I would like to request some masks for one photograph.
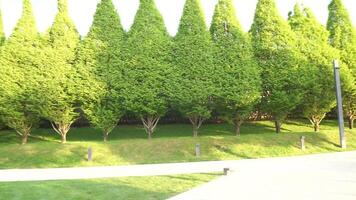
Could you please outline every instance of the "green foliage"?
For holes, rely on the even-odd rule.
[[[279,15],[274,0],[258,0],[254,21],[250,32],[252,37],[242,31],[236,16],[231,0],[220,0],[216,7],[210,32],[206,26],[200,0],[186,0],[178,32],[174,39],[170,38],[165,27],[163,19],[155,5],[154,0],[142,0],[133,25],[127,36],[121,25],[119,17],[111,0],[102,0],[97,9],[92,26],[87,37],[80,42],[79,35],[68,13],[67,0],[58,0],[58,13],[52,26],[46,34],[40,36],[37,32],[34,18],[29,0],[23,0],[24,4],[23,14],[10,38],[6,42],[0,12],[0,120],[26,138],[32,126],[36,125],[41,117],[50,121],[55,131],[61,135],[63,143],[72,124],[80,115],[78,109],[82,109],[93,126],[103,131],[106,136],[115,126],[124,113],[133,114],[141,119],[150,138],[160,118],[170,109],[177,110],[192,121],[194,136],[204,120],[210,117],[213,107],[228,120],[239,126],[252,110],[262,93],[262,100],[258,106],[263,114],[274,117],[278,133],[281,123],[299,104],[304,114],[314,124],[318,124],[329,110],[335,105],[332,83],[331,59],[340,59],[345,107],[351,125],[356,116],[356,33],[349,16],[341,0],[332,0],[329,6],[328,33],[308,9],[301,10],[297,7],[289,19],[289,24]]]
[[[23,0],[23,10],[22,15],[9,39],[6,42],[3,48],[1,48],[0,69],[0,106],[0,110],[2,121],[6,123],[6,125],[16,130],[17,133],[23,136],[22,142],[23,144],[27,142],[27,137],[30,133],[32,127],[37,125],[39,120],[39,116],[37,112],[37,103],[39,98],[41,98],[37,92],[39,79],[38,75],[39,73],[40,53],[40,45],[34,17],[32,12],[32,8],[29,0]]]
[[[354,79],[351,84],[352,88],[343,88],[344,92],[344,101],[345,109],[349,119],[350,124],[350,128],[352,128],[353,121],[356,117],[356,86],[355,82],[356,76],[356,31],[351,22],[350,17],[348,13],[341,0],[332,0],[329,6],[329,15],[327,25],[327,29],[329,30],[330,34],[329,40],[331,45],[339,50],[340,50],[341,61],[345,63],[351,71],[353,76],[352,79]],[[345,80],[347,78],[348,70],[343,75]]]
[[[355,74],[356,66],[356,31],[351,22],[350,17],[346,9],[342,3],[342,0],[332,0],[329,6],[329,15],[327,23],[327,28],[330,33],[330,37],[329,37],[331,45],[336,48],[340,50],[341,54],[341,60],[350,67]]]
[[[0,10],[0,46],[2,46],[5,41],[5,35],[3,27],[3,24],[1,12]]]
[[[183,114],[189,118],[193,124],[195,126],[201,124],[203,120],[209,118],[211,115],[210,101],[214,90],[213,80],[212,45],[211,37],[205,24],[204,15],[199,0],[187,0],[184,9],[177,34],[174,40],[175,41],[173,52],[174,62],[173,60],[175,77],[171,80],[172,84],[172,90],[171,94],[174,106]]]
[[[156,125],[159,117],[165,114],[168,105],[167,98],[167,84],[169,80],[166,77],[170,69],[169,58],[170,54],[171,40],[166,30],[163,19],[155,5],[153,0],[141,0],[139,9],[136,15],[134,23],[128,34],[127,43],[126,67],[125,72],[125,79],[128,84],[125,88],[125,105],[129,111],[141,118],[149,135],[152,133],[149,129],[145,121],[155,121],[151,127]]]
[[[1,12],[0,10],[0,52],[2,52],[2,49],[1,49],[5,41],[5,35],[3,29],[3,24]],[[1,112],[0,114],[0,130],[4,128],[4,123],[2,121]]]
[[[326,113],[330,111],[335,105],[335,94],[333,74],[332,61],[338,57],[338,51],[330,46],[329,47],[328,38],[329,34],[325,27],[319,23],[309,8],[301,10],[298,4],[295,4],[294,13],[289,15],[289,22],[292,28],[297,35],[299,49],[307,59],[308,65],[308,69],[307,73],[308,77],[308,84],[305,88],[306,92],[304,94],[301,105],[304,116],[308,118],[314,125],[316,132],[319,128],[319,124],[324,117]]]
[[[79,98],[82,103],[82,108],[93,126],[103,131],[105,141],[107,136],[117,124],[124,111],[122,103],[123,99],[123,84],[122,69],[123,65],[121,55],[123,44],[125,37],[125,33],[120,23],[119,17],[111,0],[103,0],[98,5],[94,18],[93,24],[86,38],[81,43],[78,49],[77,59],[77,63],[76,67],[78,71],[78,86]]]
[[[216,78],[214,80],[217,107],[219,112],[221,112],[227,120],[233,122],[236,126],[247,117],[248,117],[254,105],[260,98],[261,83],[259,71],[259,68],[254,58],[251,42],[249,36],[243,32],[241,27],[236,18],[236,14],[233,5],[232,0],[220,0],[215,9],[212,24],[210,29],[214,45],[214,61]]]
[[[78,106],[76,90],[76,84],[74,64],[76,56],[75,51],[79,41],[79,35],[74,25],[69,16],[67,8],[67,0],[58,0],[58,13],[46,39],[46,47],[42,49],[46,55],[45,61],[43,62],[44,82],[46,83],[41,86],[41,90],[42,98],[40,111],[42,116],[52,122],[53,127],[62,137],[62,143],[66,140],[66,135],[70,128],[71,124],[75,121],[79,114],[75,110]]]
[[[300,102],[302,95],[303,74],[301,64],[302,57],[296,47],[296,37],[286,21],[279,15],[274,0],[259,0],[257,6],[253,24],[251,30],[254,52],[262,69],[262,80],[263,94],[261,106],[263,111],[272,115],[278,123],[284,120],[287,116]],[[278,127],[276,127],[278,132]]]

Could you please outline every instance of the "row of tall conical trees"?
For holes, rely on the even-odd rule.
[[[274,0],[258,0],[254,22],[249,33],[244,33],[237,19],[232,0],[221,0],[217,3],[210,30],[206,26],[202,9],[199,0],[186,0],[177,35],[172,38],[168,34],[162,18],[153,0],[141,0],[135,20],[130,30],[126,33],[121,26],[119,17],[111,0],[103,0],[98,4],[93,23],[87,36],[81,40],[73,22],[68,15],[67,0],[58,0],[58,13],[51,28],[45,34],[38,34],[31,6],[30,0],[23,0],[23,13],[10,37],[5,39],[0,22],[0,43],[1,47],[0,64],[0,115],[1,121],[22,136],[22,144],[26,143],[31,130],[42,118],[50,121],[54,129],[62,138],[62,142],[66,143],[66,136],[71,126],[82,112],[93,126],[101,130],[106,141],[110,132],[114,129],[122,116],[128,113],[140,118],[150,139],[159,121],[169,110],[175,110],[188,118],[193,126],[193,134],[197,137],[199,128],[214,110],[224,119],[233,124],[238,136],[242,122],[255,110],[273,117],[276,124],[276,132],[280,132],[282,123],[293,110],[299,109],[311,122],[317,132],[321,121],[335,105],[332,60],[337,59],[341,60],[345,108],[351,127],[355,117],[355,88],[356,34],[351,22],[350,18],[340,0],[332,0],[329,6],[329,17],[327,29],[318,22],[309,9],[296,5],[287,22],[279,15]]]

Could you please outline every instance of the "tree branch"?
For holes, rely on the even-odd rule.
[[[57,133],[60,135],[63,135],[61,133],[54,123],[55,122],[51,122],[52,127],[55,131]]]
[[[16,133],[21,136],[23,136],[23,134],[19,131],[16,130]]]

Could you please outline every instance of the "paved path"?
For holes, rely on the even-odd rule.
[[[11,181],[57,180],[99,178],[133,176],[149,176],[213,172],[222,171],[223,168],[228,167],[233,171],[227,176],[223,176],[208,183],[172,198],[170,200],[234,200],[238,199],[247,200],[298,200],[326,200],[330,199],[337,200],[356,200],[356,151],[353,152],[335,153],[293,157],[260,159],[253,159],[233,161],[225,161],[181,163],[142,165],[138,165],[111,167],[91,167],[71,168],[37,169],[0,170],[0,182]]]
[[[102,178],[117,177],[140,176],[152,176],[165,175],[188,174],[197,173],[222,172],[224,167],[237,165],[238,161],[209,161],[207,162],[174,163],[164,164],[158,164],[136,165],[123,166],[101,167],[89,167],[67,168],[34,169],[18,169],[0,170],[0,182],[23,181],[55,180],[68,180],[79,179]]]
[[[169,200],[267,200],[348,200],[356,200],[356,152],[351,152],[313,155],[296,157],[249,160],[241,160],[237,165],[233,165],[233,171],[227,176],[221,177],[206,184],[172,198]]]

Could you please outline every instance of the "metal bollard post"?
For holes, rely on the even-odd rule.
[[[305,150],[305,136],[301,136],[300,139],[300,144],[301,150]]]
[[[88,161],[92,161],[92,152],[93,154],[92,149],[90,146],[88,149],[87,155],[87,159]]]
[[[199,157],[201,154],[200,148],[200,144],[198,142],[195,146],[195,153],[196,157]]]
[[[230,169],[228,168],[223,168],[223,171],[224,175],[228,175],[228,173]]]

